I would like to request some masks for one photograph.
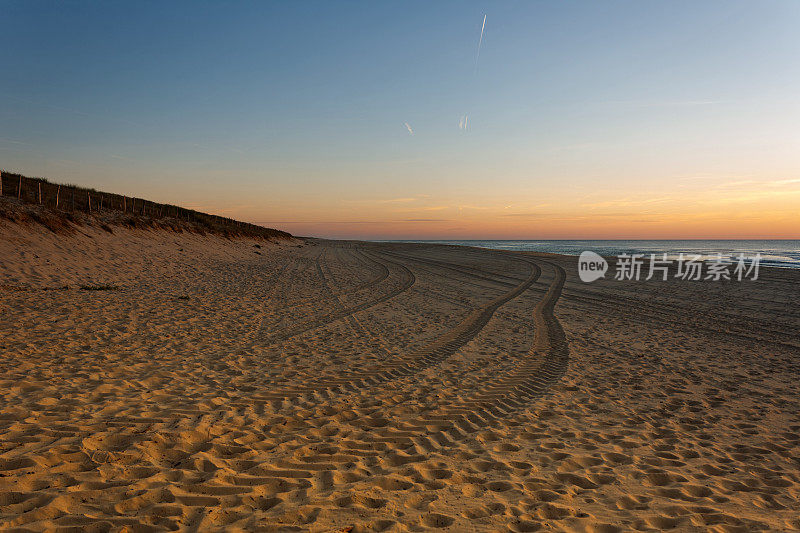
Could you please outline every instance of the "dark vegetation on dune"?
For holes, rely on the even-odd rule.
[[[145,200],[73,185],[52,183],[43,178],[32,178],[13,173],[2,171],[0,175],[0,218],[19,223],[38,223],[57,233],[70,233],[78,225],[96,225],[106,231],[113,233],[113,225],[142,229],[161,229],[174,231],[221,235],[227,237],[248,237],[270,239],[288,239],[293,236],[289,233],[168,204],[162,204]]]

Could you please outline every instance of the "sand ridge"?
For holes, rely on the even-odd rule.
[[[799,528],[800,411],[794,381],[800,365],[796,335],[798,316],[785,289],[800,282],[796,273],[772,272],[751,287],[705,284],[580,284],[571,259],[452,247],[309,240],[275,244],[120,229],[111,234],[86,229],[71,240],[8,224],[0,228],[0,274],[2,407],[0,416],[0,527],[25,530],[182,531],[420,531],[443,528],[454,531],[790,530]],[[80,290],[86,283],[114,285],[115,290]]]

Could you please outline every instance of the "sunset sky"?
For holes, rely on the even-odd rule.
[[[307,235],[354,238],[800,238],[800,1],[713,1],[637,2],[358,2],[94,3],[5,1],[0,6],[3,30],[0,34],[0,168],[186,206]]]

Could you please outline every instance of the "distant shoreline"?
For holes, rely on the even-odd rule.
[[[604,257],[611,258],[623,253],[631,254],[635,253],[648,255],[666,253],[669,259],[676,259],[683,252],[688,257],[692,255],[700,255],[703,260],[713,260],[719,252],[723,257],[736,258],[740,253],[749,258],[761,254],[761,267],[800,268],[800,239],[679,239],[600,240],[557,240],[537,239],[523,240],[455,239],[453,240],[375,240],[369,242],[438,244],[510,251],[539,252],[574,257],[579,255],[583,250],[591,250]]]

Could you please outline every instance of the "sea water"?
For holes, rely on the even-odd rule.
[[[703,259],[715,259],[719,256],[734,260],[742,254],[748,261],[759,253],[761,257],[761,265],[789,268],[800,268],[800,240],[398,240],[382,242],[409,242],[457,245],[503,250],[544,252],[576,256],[587,249],[604,256],[617,256],[621,254],[655,254],[660,258],[663,254],[667,254],[668,259],[676,259],[683,253],[686,257],[699,255]]]

